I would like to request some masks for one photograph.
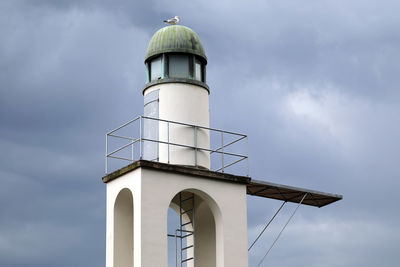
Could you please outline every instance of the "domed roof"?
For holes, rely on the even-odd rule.
[[[167,26],[157,31],[153,36],[149,44],[146,55],[145,61],[151,57],[159,54],[166,53],[176,52],[181,53],[188,53],[197,55],[201,57],[207,61],[204,48],[198,35],[191,29],[187,27],[180,25],[173,25],[171,26]]]

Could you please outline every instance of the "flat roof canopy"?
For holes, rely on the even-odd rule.
[[[317,207],[321,207],[325,206],[342,199],[344,197],[341,195],[333,194],[321,192],[313,190],[283,185],[262,181],[252,179],[247,185],[247,194],[262,197],[268,198],[295,203],[299,203],[305,194],[307,194],[302,203],[303,204]]]
[[[105,175],[102,179],[105,184],[121,176],[138,168],[146,168],[163,171],[176,173],[186,175],[191,175],[216,180],[234,183],[246,184],[247,190],[247,194],[261,197],[296,203],[300,203],[301,200],[307,192],[307,196],[303,200],[302,204],[318,207],[322,207],[342,199],[342,195],[326,193],[313,190],[300,188],[251,179],[250,177],[212,171],[193,167],[176,165],[150,161],[144,160],[139,160],[113,172]]]

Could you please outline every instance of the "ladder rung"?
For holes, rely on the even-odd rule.
[[[194,197],[194,196],[187,198],[180,201],[180,203],[182,203],[195,198]]]
[[[181,237],[182,239],[190,236],[194,234],[192,233],[190,233]]]
[[[181,263],[183,263],[190,260],[195,259],[192,257],[181,261]]]
[[[193,231],[185,230],[181,229],[183,230],[179,229],[178,229],[176,230],[180,232],[183,233],[181,232],[188,233],[193,233]]]
[[[186,250],[193,247],[193,245],[190,245],[190,246],[183,248],[182,247],[182,251]]]
[[[190,210],[187,210],[180,214],[183,215],[189,212],[193,211],[193,209],[188,209]]]
[[[182,224],[182,226],[185,226],[192,223],[190,220],[189,222]]]

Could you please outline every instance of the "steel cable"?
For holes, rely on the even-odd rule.
[[[300,206],[307,195],[307,193],[305,193],[303,197],[294,211],[282,229],[270,247],[261,260],[257,266],[258,267],[260,266],[266,257],[269,253],[270,251],[277,241],[288,224],[292,218],[295,214],[299,207]]]
[[[283,202],[279,209],[276,212],[267,224],[256,238],[248,249],[249,252],[250,250],[258,240],[264,232],[274,219],[276,216],[280,211],[286,203],[286,202],[287,201]]]

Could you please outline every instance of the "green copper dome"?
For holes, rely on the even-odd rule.
[[[191,29],[187,27],[179,25],[174,25],[170,26],[167,26],[157,31],[153,36],[149,44],[146,55],[145,61],[154,56],[165,53],[171,53],[175,52],[180,53],[188,53],[196,55],[202,57],[206,62],[207,59],[204,48],[198,35]]]

